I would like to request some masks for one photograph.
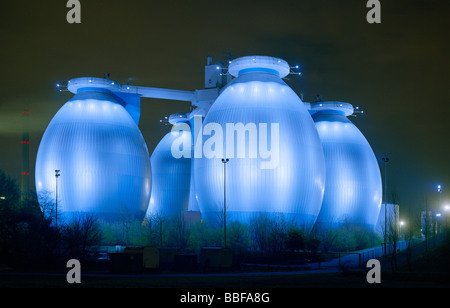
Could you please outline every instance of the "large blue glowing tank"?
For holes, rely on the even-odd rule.
[[[318,225],[326,227],[337,226],[343,223],[349,223],[366,226],[373,229],[376,224],[381,205],[382,191],[382,185],[379,167],[375,156],[367,140],[355,125],[348,119],[343,111],[349,104],[338,102],[320,102],[311,108],[319,111],[312,115],[322,143],[325,157],[326,175],[325,191],[321,210],[317,220]]]
[[[214,103],[205,118],[202,129],[202,139],[203,151],[201,159],[195,152],[194,167],[195,184],[201,216],[209,220],[219,220],[224,207],[224,179],[226,176],[226,219],[247,222],[260,214],[282,214],[286,220],[311,227],[315,221],[321,207],[325,183],[325,172],[323,152],[318,134],[310,115],[300,99],[294,92],[281,78],[287,75],[290,70],[289,66],[284,60],[268,57],[259,56],[240,58],[232,61],[229,67],[229,72],[236,77],[223,91]],[[248,129],[243,136],[240,125]],[[229,158],[225,166],[220,159]],[[224,139],[211,145],[216,140]],[[228,138],[233,135],[233,140]],[[269,156],[268,150],[272,151]]]
[[[36,189],[40,202],[45,202],[46,196],[55,199],[56,183],[55,170],[60,170],[57,193],[58,211],[67,217],[76,212],[94,213],[105,219],[112,219],[116,217],[135,216],[143,218],[150,198],[151,186],[151,170],[150,159],[146,144],[136,123],[123,106],[123,102],[109,91],[103,89],[87,88],[82,89],[59,110],[49,124],[41,140],[36,161]]]
[[[152,190],[147,212],[147,218],[160,217],[172,218],[180,215],[182,211],[188,210],[190,192],[191,166],[191,158],[181,157],[175,157],[172,153],[172,146],[176,146],[180,143],[191,143],[191,135],[189,131],[176,131],[174,130],[166,134],[156,147],[151,156],[152,174]],[[171,116],[171,120],[178,118],[180,122],[184,122],[185,114],[179,114]],[[178,121],[170,122],[176,124]]]

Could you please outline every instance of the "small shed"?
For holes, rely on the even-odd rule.
[[[203,247],[200,251],[200,267],[204,270],[224,270],[231,269],[232,265],[232,251],[230,248],[220,247]]]
[[[137,273],[142,272],[145,270],[154,270],[159,268],[159,252],[158,248],[154,247],[125,247],[121,252],[109,253],[110,259],[110,271],[118,273]]]
[[[160,261],[159,257],[160,259],[159,249],[155,247],[144,247],[143,252],[143,268],[146,270],[155,270],[159,268]]]
[[[193,272],[197,271],[198,265],[198,255],[194,254],[176,254],[175,256],[174,254],[174,259],[173,270],[179,272]]]
[[[143,248],[126,247],[122,252],[117,252],[108,254],[110,259],[109,261],[110,271],[116,273],[137,273],[142,272],[143,268],[142,263],[143,265]]]
[[[175,255],[180,254],[181,254],[181,249],[173,248],[159,248],[159,264],[161,268],[168,269],[172,269],[172,268],[174,264]]]

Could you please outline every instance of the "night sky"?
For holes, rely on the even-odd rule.
[[[388,166],[388,202],[393,191],[402,211],[423,207],[426,199],[429,205],[437,207],[439,202],[438,184],[443,185],[442,203],[450,203],[450,109],[449,60],[450,0],[381,0],[381,24],[369,24],[366,20],[366,0],[224,1],[81,0],[81,24],[69,24],[66,20],[66,0],[15,0],[1,5],[0,18],[2,38],[0,53],[1,64],[0,111],[0,168],[20,183],[21,159],[22,110],[29,110],[31,184],[34,188],[34,164],[39,143],[48,124],[60,107],[74,95],[69,92],[59,92],[55,85],[77,77],[102,77],[109,72],[112,79],[124,84],[130,78],[133,85],[189,90],[204,89],[204,66],[209,55],[215,63],[226,62],[228,56],[266,55],[282,58],[292,65],[301,65],[302,76],[291,75],[286,81],[298,94],[303,93],[305,101],[314,101],[319,93],[324,100],[338,100],[348,102],[363,109],[365,114],[349,118],[367,138],[378,159],[383,177],[385,168],[380,158],[386,153],[390,159]],[[173,113],[189,111],[189,103],[142,98],[140,127],[150,153],[170,128],[159,123],[160,119]]]

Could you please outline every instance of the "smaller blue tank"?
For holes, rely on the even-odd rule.
[[[317,102],[311,104],[310,110],[322,143],[325,158],[326,176],[324,196],[322,206],[317,221],[318,226],[338,226],[343,223],[348,223],[360,225],[373,229],[376,224],[381,204],[382,190],[382,185],[379,167],[375,156],[367,140],[354,124],[346,117],[353,113],[353,106],[347,103],[339,102]]]
[[[191,143],[191,135],[189,131],[179,131],[173,130],[166,134],[156,147],[151,157],[152,171],[152,188],[150,200],[146,214],[147,218],[152,217],[171,218],[179,215],[184,211],[188,210],[190,193],[191,171],[191,159],[186,157],[174,157],[172,150],[172,146],[182,145],[178,143]],[[174,125],[181,122],[185,122],[188,126],[187,114],[175,114],[170,117],[169,122]]]

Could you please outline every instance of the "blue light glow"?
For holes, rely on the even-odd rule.
[[[343,223],[353,223],[373,228],[376,224],[381,203],[382,189],[381,176],[376,158],[368,142],[359,130],[344,115],[337,112],[327,111],[313,116],[324,149],[326,172],[325,192],[322,207],[317,222],[324,226]]]
[[[146,215],[152,217],[174,217],[178,215],[183,211],[188,210],[190,191],[191,165],[191,159],[182,157],[178,158],[174,158],[172,154],[171,148],[175,140],[186,142],[191,143],[191,136],[189,132],[183,131],[179,132],[175,131],[171,131],[164,136],[155,149],[151,157],[152,173],[152,189],[151,196]]]
[[[321,208],[325,182],[325,173],[323,152],[317,131],[311,117],[298,96],[285,84],[277,74],[272,74],[266,69],[258,70],[253,69],[238,76],[222,93],[217,99],[206,116],[203,127],[217,122],[225,133],[227,123],[242,123],[246,125],[253,122],[257,127],[265,123],[269,127],[275,123],[279,123],[279,163],[275,169],[261,169],[261,163],[265,162],[262,157],[249,158],[251,144],[247,137],[245,141],[247,154],[246,158],[237,158],[237,152],[226,165],[227,219],[247,222],[260,213],[281,213],[289,220],[312,227]],[[194,158],[194,177],[199,206],[204,218],[211,221],[216,220],[224,205],[224,165],[220,157],[206,158]],[[234,150],[238,147],[237,138],[234,138]],[[226,151],[225,139],[222,148]],[[272,146],[269,141],[268,148]]]
[[[143,138],[136,124],[130,115],[120,103],[111,95],[103,91],[84,91],[78,93],[61,108],[50,122],[42,138],[39,148],[36,161],[36,189],[38,197],[49,193],[54,199],[56,182],[54,170],[59,169],[61,175],[58,180],[58,209],[61,213],[92,212],[109,218],[115,215],[139,215],[143,218],[149,201],[151,189],[151,171],[149,154]]]

